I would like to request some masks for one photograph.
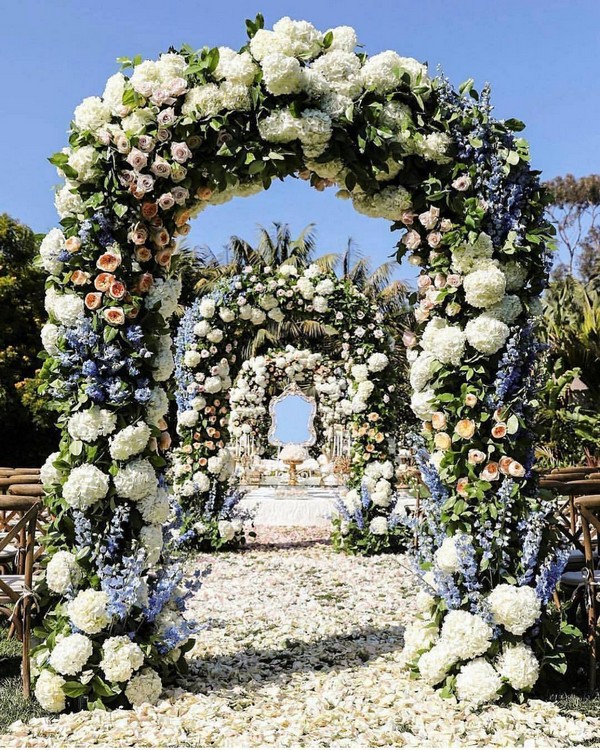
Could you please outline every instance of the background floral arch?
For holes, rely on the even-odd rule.
[[[43,470],[54,520],[50,533],[46,610],[36,662],[38,699],[49,710],[60,711],[68,698],[81,697],[95,705],[154,701],[188,641],[190,628],[181,617],[180,576],[161,552],[168,509],[163,488],[161,451],[169,446],[166,390],[174,366],[167,321],[178,300],[176,240],[190,231],[188,221],[210,205],[267,188],[273,179],[297,175],[319,190],[332,184],[364,214],[388,219],[401,234],[397,249],[422,268],[417,316],[425,330],[405,336],[412,356],[413,408],[424,421],[424,442],[419,461],[432,494],[422,534],[421,569],[430,569],[431,594],[408,648],[425,678],[464,699],[491,700],[531,687],[537,679],[540,655],[533,630],[560,572],[560,560],[549,550],[534,476],[531,427],[536,347],[533,319],[547,273],[543,196],[524,141],[514,134],[523,124],[492,118],[488,90],[479,96],[468,82],[457,94],[444,78],[431,79],[424,64],[389,51],[370,57],[356,51],[356,33],[346,26],[321,33],[310,24],[285,18],[266,31],[260,18],[248,24],[250,40],[240,53],[226,48],[171,51],[155,61],[124,61],[131,74],[112,75],[102,96],[88,97],[76,108],[67,149],[51,158],[66,181],[55,197],[62,229],[50,232],[41,246],[41,262],[49,273],[46,303],[50,320],[43,333],[47,392],[61,410],[62,445]],[[526,675],[512,667],[527,660]]]

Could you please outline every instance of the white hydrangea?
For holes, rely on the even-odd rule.
[[[331,137],[332,129],[332,125],[330,116],[321,110],[311,109],[303,110],[300,120],[299,138],[302,142],[304,154],[309,157],[317,157],[324,151]]]
[[[82,510],[104,498],[108,494],[110,477],[92,464],[84,464],[75,468],[70,472],[69,476],[62,489],[64,500],[72,507]]]
[[[93,442],[112,433],[116,427],[116,415],[107,409],[102,409],[97,406],[92,406],[91,408],[76,412],[69,418],[67,426],[68,434],[75,440],[80,440],[84,442]]]
[[[173,342],[171,336],[167,334],[160,337],[158,341],[158,350],[152,361],[154,378],[158,381],[163,382],[169,379],[174,371],[175,365],[172,350]]]
[[[301,121],[292,114],[289,109],[276,109],[263,119],[259,121],[258,126],[261,137],[267,142],[280,143],[284,143],[293,141],[299,138],[301,127]]]
[[[76,587],[83,579],[83,571],[77,563],[74,554],[64,550],[60,550],[51,557],[46,568],[46,582],[49,589],[54,592],[63,595],[72,587]]]
[[[156,63],[156,68],[158,72],[159,79],[162,84],[167,84],[174,79],[183,77],[188,64],[185,57],[176,53],[162,53]]]
[[[98,166],[99,152],[92,146],[83,146],[71,152],[68,159],[68,165],[77,172],[77,178],[81,183],[94,182],[101,172]]]
[[[433,355],[427,352],[421,352],[417,358],[410,364],[410,376],[409,378],[411,386],[415,391],[419,391],[423,390],[433,377],[438,361]]]
[[[83,200],[78,190],[77,183],[67,180],[64,186],[57,191],[55,195],[55,207],[59,216],[61,219],[78,215],[82,213],[84,206]]]
[[[39,251],[43,267],[49,274],[56,275],[61,274],[63,267],[63,263],[58,260],[58,256],[65,248],[65,237],[60,229],[54,228],[45,236],[41,243]]]
[[[497,700],[502,683],[501,678],[492,665],[483,658],[478,658],[463,666],[456,677],[456,690],[459,700],[476,706]]]
[[[96,96],[92,96],[84,99],[76,108],[74,114],[74,121],[76,128],[82,131],[89,131],[95,133],[103,128],[111,120],[111,109],[109,105]]]
[[[82,670],[92,655],[93,651],[93,643],[88,637],[82,634],[73,634],[56,641],[56,645],[52,651],[49,660],[50,665],[59,673],[63,675],[75,675]]]
[[[159,278],[155,279],[146,297],[144,303],[147,309],[152,309],[158,304],[158,310],[166,321],[176,312],[182,288],[182,284],[181,279],[169,278],[171,279],[163,279]]]
[[[231,81],[224,81],[220,87],[220,94],[224,109],[235,111],[246,111],[250,109],[252,105],[250,93],[250,88],[244,84]],[[236,194],[240,194],[238,190]]]
[[[411,197],[407,190],[401,186],[388,186],[371,196],[364,193],[359,193],[353,196],[353,206],[360,213],[376,218],[383,218],[393,221],[399,220],[405,211],[409,210],[411,206]]]
[[[505,344],[510,334],[510,329],[505,323],[485,313],[480,315],[476,318],[468,322],[465,328],[465,333],[468,343],[483,354],[490,355],[494,354],[500,350]]]
[[[212,318],[215,314],[216,310],[216,304],[215,300],[209,297],[205,297],[201,299],[199,307],[199,311],[203,318],[208,319]]]
[[[420,652],[430,649],[436,643],[439,638],[439,633],[437,628],[433,622],[425,621],[421,619],[416,619],[407,626],[403,636],[404,644],[402,656],[405,663],[409,663],[415,660]]]
[[[456,544],[455,537],[446,537],[434,555],[435,563],[439,569],[446,573],[452,574],[460,571],[460,560]]]
[[[528,276],[528,272],[527,268],[517,261],[509,261],[501,266],[506,278],[506,291],[519,291],[524,285]]]
[[[226,541],[230,541],[234,539],[235,535],[235,529],[233,525],[230,521],[224,520],[220,520],[218,523],[219,536]]]
[[[261,63],[263,74],[263,80],[266,87],[269,92],[274,95],[284,95],[296,93],[302,90],[304,80],[303,75],[302,68],[299,61],[293,57],[287,56],[279,52],[273,52],[264,57]]]
[[[463,358],[466,341],[466,337],[460,326],[453,326],[448,324],[446,320],[436,317],[429,321],[423,333],[421,343],[425,351],[435,355],[436,359],[441,362],[447,364],[460,365]]]
[[[136,501],[141,500],[149,495],[153,495],[157,492],[158,482],[155,470],[149,460],[145,458],[139,458],[120,468],[113,479],[116,491],[120,497]]]
[[[219,47],[219,62],[213,74],[216,80],[221,80],[226,79],[229,81],[246,86],[250,86],[253,82],[258,69],[251,56],[248,52],[239,53],[232,49],[227,47]]]
[[[109,107],[112,114],[119,116],[123,113],[124,109],[123,104],[123,98],[125,91],[125,78],[122,73],[117,72],[107,80],[102,98],[105,104]]]
[[[67,608],[67,612],[74,626],[85,633],[92,635],[99,633],[110,624],[111,618],[107,610],[108,596],[105,592],[92,589],[80,590],[75,598],[68,603]]]
[[[40,480],[43,485],[47,486],[60,483],[61,475],[58,469],[54,466],[54,462],[60,457],[60,452],[56,451],[49,455],[40,470]]]
[[[164,542],[162,525],[156,524],[150,524],[141,528],[139,535],[139,541],[145,549],[147,554],[146,556],[148,565],[153,566],[159,561]]]
[[[509,325],[513,323],[519,316],[523,310],[523,306],[518,296],[514,295],[505,295],[499,302],[486,309],[486,315],[493,317]]]
[[[51,356],[55,356],[60,352],[58,345],[60,334],[59,327],[52,323],[46,323],[42,328],[40,336],[41,336],[42,344],[46,352]]]
[[[486,266],[485,261],[489,261],[492,257],[493,253],[493,245],[490,236],[482,232],[478,236],[474,243],[455,248],[452,252],[452,270],[461,274],[465,274],[478,269],[482,264]]]
[[[313,64],[311,70],[317,76],[313,80],[313,89],[317,90],[322,87],[321,93],[328,93],[332,91],[351,98],[355,98],[362,92],[361,67],[360,59],[352,52],[341,50],[333,50],[317,59]]]
[[[278,38],[282,40],[282,49],[286,49],[286,53],[305,60],[309,60],[318,55],[322,48],[323,34],[319,31],[309,22],[302,20],[301,21],[293,20],[286,16],[282,18],[274,24],[273,31]]]
[[[387,367],[389,363],[389,359],[385,353],[376,352],[371,354],[367,362],[367,365],[370,372],[380,372]]]
[[[185,352],[183,360],[184,365],[189,368],[193,368],[200,364],[202,358],[200,353],[196,350],[189,350]]]
[[[154,122],[155,118],[154,110],[148,107],[141,109],[137,109],[121,121],[122,130],[129,135],[138,135],[145,130],[147,126]]]
[[[499,269],[493,266],[483,270],[476,270],[466,275],[463,280],[463,286],[466,300],[471,306],[479,308],[487,308],[501,301],[504,296],[506,285],[506,278],[503,272]]]
[[[168,412],[169,404],[168,396],[165,390],[159,386],[157,386],[152,389],[150,399],[146,405],[146,418],[148,423],[152,425],[157,425],[160,420],[163,419],[167,412]]]
[[[138,502],[138,509],[146,523],[151,524],[164,524],[167,520],[169,516],[170,510],[169,496],[167,491],[163,488],[159,488],[155,495],[149,495]]]
[[[490,593],[487,599],[488,605],[496,623],[505,627],[507,631],[515,635],[521,635],[528,629],[534,625],[541,615],[541,604],[534,589],[529,586],[516,586],[509,584],[500,584]]]
[[[417,152],[427,160],[442,164],[451,161],[447,155],[447,151],[452,142],[450,138],[447,134],[439,132],[435,132],[429,134],[422,139],[416,142]]]
[[[145,704],[156,705],[162,691],[162,683],[158,674],[153,669],[144,669],[142,672],[136,675],[129,681],[125,691],[125,695],[133,707],[136,707]]]
[[[402,77],[406,72],[410,75],[411,85],[415,85],[420,77],[422,83],[427,83],[427,70],[426,66],[411,58],[403,58],[395,52],[389,50],[370,57],[362,67],[362,80],[365,87],[378,93],[383,94],[388,93],[398,88],[401,84]]]
[[[60,294],[54,288],[50,288],[46,291],[45,304],[45,309],[60,323],[65,326],[70,327],[75,326],[84,315],[84,303],[82,298],[74,294]]]
[[[497,658],[496,665],[496,669],[501,676],[508,680],[509,684],[516,690],[530,690],[538,680],[540,668],[539,662],[530,646],[522,642],[515,644],[504,644],[502,654]]]
[[[259,29],[250,41],[250,52],[254,59],[260,62],[268,55],[276,51],[288,55],[292,55],[291,47],[288,40],[284,36],[276,34],[273,30]]]
[[[328,54],[335,50],[341,50],[347,52],[353,52],[358,43],[358,39],[355,29],[349,26],[338,26],[329,30],[333,37],[330,45]]]
[[[377,535],[385,535],[388,530],[388,525],[387,520],[385,516],[375,516],[370,523],[369,530],[372,534]]]
[[[196,409],[192,408],[179,413],[177,424],[178,430],[179,432],[181,427],[182,429],[194,427],[197,423],[199,418],[199,413]]]
[[[34,692],[37,700],[44,710],[53,713],[58,713],[64,710],[66,705],[66,697],[63,688],[66,682],[62,677],[47,669],[44,669],[37,678]]]
[[[207,117],[211,117],[219,113],[223,108],[223,104],[220,87],[213,83],[208,83],[190,89],[187,93],[181,109],[183,115],[192,119],[201,119]]]
[[[455,652],[451,645],[441,641],[437,641],[431,649],[420,656],[417,665],[421,677],[428,685],[435,686],[444,680],[449,670],[457,660]]]
[[[393,131],[403,131],[413,124],[412,117],[412,112],[409,106],[403,103],[394,101],[384,103],[380,116],[380,124]]]
[[[413,412],[419,419],[424,420],[430,419],[434,409],[435,397],[435,392],[431,389],[427,389],[422,391],[413,393],[411,397],[411,408]]]
[[[133,672],[141,668],[144,662],[144,655],[139,645],[135,643],[127,636],[115,636],[105,640],[102,647],[103,655],[101,660],[99,666],[103,671],[107,681],[112,682],[125,682],[131,679]]]
[[[490,645],[493,635],[492,627],[481,616],[462,610],[451,610],[446,616],[442,624],[441,637],[444,643],[451,645],[455,648],[457,656],[462,660],[472,659],[486,652]]]
[[[113,436],[110,441],[110,455],[115,460],[123,461],[142,452],[147,445],[151,435],[150,429],[145,422],[141,422],[135,425],[131,425],[123,429]]]

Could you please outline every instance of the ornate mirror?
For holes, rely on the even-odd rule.
[[[316,435],[313,423],[316,412],[316,401],[302,392],[296,383],[292,383],[284,389],[282,393],[271,401],[269,408],[271,419],[271,425],[267,441],[272,445],[280,446],[288,444],[307,446],[314,445],[316,441]]]

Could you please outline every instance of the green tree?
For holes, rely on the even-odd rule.
[[[31,229],[3,213],[0,217],[0,317],[2,321],[0,328],[0,411],[3,427],[0,443],[0,462],[4,465],[40,464],[57,443],[50,416],[36,390],[35,374],[40,365],[37,355],[41,348],[40,329],[46,315],[44,308],[44,275],[33,264],[39,242]]]

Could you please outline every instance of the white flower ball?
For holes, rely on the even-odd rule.
[[[43,267],[49,274],[56,275],[62,272],[63,263],[58,260],[58,256],[65,248],[65,237],[60,229],[54,228],[45,236],[41,243],[39,251]]]
[[[279,143],[285,143],[293,141],[299,138],[301,126],[301,120],[293,116],[289,109],[276,109],[264,118],[259,121],[258,126],[262,139],[268,142]]]
[[[113,480],[118,495],[123,498],[135,501],[141,500],[149,495],[155,494],[158,486],[158,481],[155,470],[149,460],[145,458],[139,458],[119,469]]]
[[[464,350],[466,342],[466,336],[459,326],[453,326],[448,324],[446,320],[438,317],[433,317],[427,324],[423,332],[421,343],[424,350],[434,356],[439,361],[447,364],[460,365],[464,354]]]
[[[463,280],[463,286],[466,300],[471,306],[479,308],[487,308],[501,301],[504,295],[506,287],[506,278],[503,272],[498,268],[492,266],[484,270],[476,270],[466,275]]]
[[[465,328],[465,333],[468,343],[478,351],[483,354],[492,355],[499,351],[505,344],[510,334],[509,326],[484,312],[476,318],[468,322]]]
[[[501,677],[495,670],[492,665],[483,658],[478,658],[463,666],[457,676],[456,681],[456,690],[459,700],[476,706],[497,700],[499,691],[502,685]]]
[[[365,87],[380,94],[384,94],[392,91],[400,86],[402,77],[406,71],[410,74],[412,84],[416,83],[416,79],[420,76],[423,82],[427,82],[427,67],[410,58],[404,58],[393,51],[385,51],[369,58],[365,63],[362,69],[362,80]]]
[[[144,304],[147,309],[157,309],[166,321],[175,314],[182,288],[182,283],[180,279],[160,279],[155,279],[149,291],[144,300]]]
[[[169,403],[168,396],[165,390],[159,386],[155,386],[151,392],[151,397],[146,406],[146,418],[148,423],[156,426],[161,419],[163,419],[167,412],[169,407]]]
[[[375,535],[385,535],[388,530],[388,526],[387,519],[383,516],[376,516],[371,520],[369,527],[370,532]]]
[[[213,116],[219,113],[223,108],[223,103],[220,89],[215,83],[208,83],[193,88],[188,91],[181,109],[183,115],[193,120]]]
[[[481,616],[461,610],[451,610],[446,616],[442,624],[441,635],[442,640],[456,649],[457,656],[462,660],[471,659],[484,653],[490,646],[493,634],[492,628]]]
[[[512,324],[519,316],[523,310],[523,306],[518,296],[514,295],[505,295],[500,301],[487,309],[485,314],[494,318],[508,325]]]
[[[196,409],[192,408],[185,411],[179,414],[178,419],[178,428],[189,428],[193,427],[197,424],[199,417],[199,413]]]
[[[504,272],[506,280],[506,290],[510,292],[520,290],[524,286],[528,276],[528,269],[517,261],[510,261],[502,265],[502,271]]]
[[[71,507],[79,509],[84,509],[105,497],[108,494],[110,477],[92,464],[84,464],[75,468],[70,472],[69,476],[62,489],[64,499]]]
[[[281,40],[282,50],[285,50],[287,54],[307,60],[309,60],[318,55],[321,49],[323,34],[314,27],[311,23],[302,20],[300,21],[293,20],[286,16],[282,18],[274,24],[273,29],[275,36]]]
[[[99,633],[110,624],[111,618],[107,611],[108,597],[106,593],[90,589],[85,589],[80,591],[75,598],[68,603],[67,608],[67,612],[74,626],[85,633],[92,635]]]
[[[222,390],[223,383],[222,379],[218,376],[212,376],[205,379],[204,388],[207,393],[216,393]]]
[[[413,393],[411,397],[411,408],[414,414],[420,419],[425,421],[430,419],[434,410],[435,394],[432,389],[427,389],[422,391]]]
[[[87,636],[80,634],[73,634],[57,641],[56,645],[52,651],[49,660],[50,665],[59,673],[63,675],[75,675],[83,669],[93,652],[93,643]]]
[[[211,481],[207,474],[200,471],[194,473],[193,480],[196,486],[195,488],[198,492],[203,493],[208,492],[211,485]]]
[[[439,633],[434,623],[420,619],[416,619],[406,627],[403,638],[404,644],[402,654],[403,660],[407,663],[414,661],[421,652],[429,650],[439,640]]]
[[[212,328],[210,323],[206,320],[203,320],[197,323],[196,323],[193,330],[195,335],[199,337],[206,337]]]
[[[51,557],[46,568],[46,582],[50,590],[63,596],[71,587],[76,587],[83,579],[83,571],[77,563],[75,555],[67,551],[60,550]]]
[[[531,647],[521,642],[517,644],[506,644],[503,648],[503,653],[500,654],[496,662],[496,669],[501,676],[504,677],[515,690],[531,690],[539,678],[540,665]]]
[[[446,573],[452,574],[458,572],[460,569],[460,560],[454,537],[446,537],[434,555],[435,563],[439,569]]]
[[[77,172],[77,180],[83,183],[88,182],[94,182],[101,173],[98,167],[99,153],[93,146],[83,146],[72,151],[69,156],[68,161],[68,165]]]
[[[529,586],[516,586],[509,584],[499,584],[489,595],[487,601],[495,622],[505,627],[507,631],[515,635],[522,635],[527,630],[534,625],[541,615],[541,604],[534,589]]]
[[[436,686],[444,680],[449,670],[457,660],[456,654],[451,646],[441,641],[437,641],[431,649],[420,656],[417,666],[422,679],[428,684],[432,686]]]
[[[356,31],[351,26],[339,26],[329,30],[334,35],[328,51],[339,50],[347,52],[353,52],[358,43]]]
[[[133,707],[136,707],[145,704],[156,705],[162,691],[162,683],[158,674],[153,669],[145,669],[141,673],[134,676],[129,682],[125,690],[125,695]]]
[[[490,236],[482,232],[473,244],[455,248],[452,252],[452,270],[460,274],[467,274],[483,266],[488,267],[493,254],[493,245]]]
[[[208,319],[212,318],[214,316],[216,309],[216,303],[214,299],[208,297],[204,297],[201,301],[199,307],[199,311],[203,318]]]
[[[42,344],[45,350],[49,355],[54,357],[59,354],[59,347],[60,331],[59,327],[52,323],[45,323],[41,330],[41,336]]]
[[[123,461],[142,452],[146,447],[150,438],[151,434],[150,428],[143,422],[127,427],[120,431],[110,439],[110,455],[115,460]]]
[[[167,491],[163,488],[159,488],[156,494],[147,496],[138,502],[138,509],[146,523],[151,524],[164,524],[167,520],[169,516],[170,510],[169,496]]]
[[[380,372],[386,368],[389,363],[389,359],[385,353],[374,352],[369,358],[367,362],[367,366],[370,372]]]
[[[84,316],[84,303],[82,298],[74,294],[63,294],[57,293],[55,289],[51,288],[46,291],[45,306],[48,313],[54,316],[58,322],[67,327],[74,327]]]
[[[60,483],[61,475],[59,471],[55,468],[54,463],[60,456],[60,452],[57,451],[51,454],[46,460],[40,470],[40,479],[43,485],[47,486]]]
[[[164,542],[163,530],[162,525],[156,524],[151,524],[143,527],[140,531],[139,538],[140,542],[145,549],[147,554],[147,559],[148,565],[152,566],[158,563],[163,548]]]
[[[139,645],[130,640],[129,636],[114,636],[104,641],[103,646],[103,656],[99,666],[103,671],[107,681],[112,682],[124,682],[130,680],[133,672],[141,668],[144,662],[144,655]]]
[[[409,380],[412,388],[416,391],[421,391],[429,383],[433,376],[437,367],[438,361],[431,353],[423,351],[418,356],[411,364]]]
[[[105,103],[98,97],[92,96],[84,99],[76,108],[74,114],[74,121],[76,128],[82,131],[89,131],[94,133],[103,128],[111,120],[111,110],[109,105]]]
[[[272,52],[263,58],[261,62],[263,73],[263,81],[268,91],[275,96],[291,94],[299,92],[303,86],[303,75],[300,63],[297,59],[285,55],[279,52]]]
[[[226,47],[219,47],[219,62],[213,74],[216,80],[221,80],[226,79],[232,82],[249,86],[253,83],[258,69],[251,56],[248,52],[238,53],[233,49]]]
[[[37,700],[44,710],[53,713],[58,713],[64,710],[66,705],[66,697],[63,688],[66,682],[63,678],[47,669],[44,668],[37,679],[34,692]]]
[[[200,354],[197,350],[187,350],[184,356],[183,361],[185,366],[191,368],[195,367],[200,364],[202,358]]]
[[[111,434],[116,427],[116,415],[108,410],[94,406],[86,410],[75,412],[69,419],[67,427],[70,436],[75,440],[80,440],[84,442],[94,442],[101,437],[104,437]]]

